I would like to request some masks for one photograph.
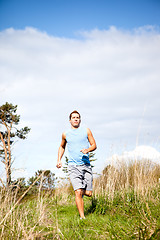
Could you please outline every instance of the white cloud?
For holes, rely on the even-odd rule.
[[[152,144],[154,138],[155,141],[159,138],[160,102],[160,67],[160,35],[159,30],[149,27],[144,27],[130,31],[123,31],[111,26],[111,28],[103,31],[97,30],[81,33],[81,39],[77,39],[58,38],[32,28],[27,28],[23,30],[8,29],[0,33],[0,99],[1,105],[7,101],[19,106],[18,110],[22,120],[22,125],[27,124],[32,130],[27,141],[18,144],[17,151],[20,155],[19,160],[16,164],[19,169],[24,162],[28,172],[36,170],[43,167],[52,168],[55,166],[57,153],[57,149],[61,139],[61,132],[65,130],[69,126],[68,121],[68,115],[74,108],[81,112],[83,123],[91,128],[98,143],[97,156],[99,162],[104,162],[109,151],[109,147],[113,143],[120,145],[125,143],[129,146],[133,146],[136,142],[137,135],[138,133],[140,144]]]
[[[110,164],[114,164],[122,162],[127,163],[138,161],[149,161],[160,165],[160,152],[158,152],[155,148],[148,146],[143,145],[141,146],[137,146],[134,150],[127,152],[128,151],[124,151],[121,155],[115,154],[111,157],[107,159],[107,163]]]

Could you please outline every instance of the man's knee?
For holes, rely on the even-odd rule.
[[[83,193],[82,189],[78,189],[76,190],[75,191],[75,196],[78,197],[82,197]]]

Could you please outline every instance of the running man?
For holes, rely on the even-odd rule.
[[[64,153],[66,145],[68,149],[68,169],[71,182],[75,192],[75,197],[76,205],[78,209],[81,220],[85,218],[84,213],[84,208],[83,195],[90,197],[92,196],[92,183],[93,179],[92,170],[89,159],[89,152],[93,151],[97,148],[95,140],[90,129],[88,128],[80,127],[81,120],[81,116],[77,111],[73,111],[69,117],[69,121],[71,125],[71,129],[70,129],[62,134],[62,140],[58,152],[57,168],[62,168],[62,162],[61,160]]]

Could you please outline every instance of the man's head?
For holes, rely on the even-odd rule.
[[[69,120],[71,124],[71,127],[74,128],[78,128],[81,122],[81,117],[78,111],[74,110],[76,111],[71,112],[71,114],[69,116]]]

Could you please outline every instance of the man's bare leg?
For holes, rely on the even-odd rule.
[[[75,197],[76,205],[77,207],[81,218],[85,218],[84,213],[84,204],[82,196],[83,194],[83,189],[79,189],[75,191]]]
[[[84,208],[83,195],[90,197],[92,196],[92,191],[90,191],[82,189],[79,189],[75,191],[75,199],[77,208],[79,212],[81,218],[85,218],[84,213]]]
[[[92,191],[84,190],[83,191],[83,195],[90,197],[92,196]]]

